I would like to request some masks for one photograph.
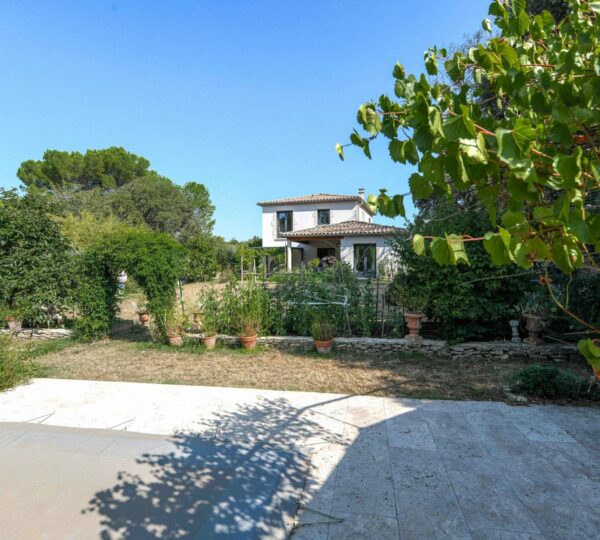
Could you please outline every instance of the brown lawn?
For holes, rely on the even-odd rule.
[[[197,345],[187,345],[182,349],[175,349],[146,342],[129,341],[125,338],[101,341],[90,344],[76,344],[56,352],[37,357],[35,361],[42,366],[48,377],[118,381],[242,387],[269,389],[450,399],[497,400],[507,399],[506,384],[510,374],[528,364],[522,361],[501,362],[430,358],[419,355],[360,355],[337,352],[328,357],[322,357],[313,353],[285,352],[270,350],[243,351],[238,349],[221,348],[207,352]],[[561,365],[589,377],[590,371],[583,360],[576,365]]]

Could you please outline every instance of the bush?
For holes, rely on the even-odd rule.
[[[0,336],[0,391],[6,390],[18,384],[22,383],[35,374],[35,366],[28,360],[27,360],[15,350],[12,344],[12,340],[8,337],[4,336]]]
[[[216,238],[208,234],[200,233],[195,235],[185,242],[186,252],[186,257],[185,276],[188,281],[207,281],[215,277],[219,269],[219,263],[217,259],[217,243]]]
[[[53,217],[56,207],[48,196],[28,194],[20,198],[15,190],[8,191],[0,189],[0,304],[19,317],[29,326],[46,326],[51,324],[59,314],[63,313],[73,304],[74,278],[74,252]]]
[[[589,380],[582,377],[572,371],[558,368],[554,366],[536,365],[525,367],[513,376],[511,383],[511,391],[524,394],[537,398],[554,399],[573,399],[577,398],[600,399],[600,391],[597,384],[592,385],[588,393]]]
[[[158,323],[158,334],[164,337],[166,333],[159,316],[172,310],[176,299],[176,284],[182,272],[184,257],[183,247],[167,234],[134,229],[121,235],[108,237],[101,243],[88,251],[82,257],[80,263],[81,282],[78,291],[78,302],[81,315],[76,324],[77,336],[83,339],[92,339],[107,336],[117,313],[117,296],[118,286],[117,277],[120,271],[125,270],[141,288],[146,296],[148,309]]]
[[[452,342],[474,339],[492,339],[510,336],[509,320],[515,317],[515,308],[531,285],[531,277],[515,266],[494,266],[480,241],[466,243],[470,265],[442,266],[434,261],[430,252],[416,255],[409,237],[417,233],[427,236],[443,235],[444,230],[451,230],[459,234],[481,235],[489,225],[487,214],[481,207],[472,208],[468,200],[457,197],[457,201],[438,200],[421,210],[414,222],[408,226],[410,235],[399,236],[391,241],[391,245],[401,264],[402,271],[398,273],[393,284],[390,299],[398,295],[398,291],[403,289],[416,290],[421,289],[427,299],[423,310],[429,319],[437,322],[443,337]]]

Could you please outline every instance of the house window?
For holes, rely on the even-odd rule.
[[[354,267],[357,273],[364,276],[376,276],[376,244],[354,244]]]
[[[277,234],[279,238],[282,233],[291,232],[293,229],[293,211],[282,211],[277,213]]]
[[[328,209],[321,209],[317,211],[318,215],[318,219],[317,221],[318,225],[323,225],[330,224],[330,210]]]

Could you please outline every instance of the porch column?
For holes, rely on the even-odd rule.
[[[289,272],[293,271],[292,270],[292,256],[291,241],[286,239],[285,254],[286,270]]]

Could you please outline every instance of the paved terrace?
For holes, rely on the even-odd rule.
[[[0,396],[0,529],[5,539],[50,538],[236,538],[355,539],[584,539],[600,538],[600,409],[568,408],[549,406],[512,407],[502,403],[437,401],[223,388],[40,379]]]

